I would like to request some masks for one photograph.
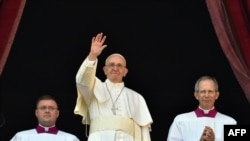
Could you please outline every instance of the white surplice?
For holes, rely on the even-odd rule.
[[[194,111],[190,112],[181,114],[176,116],[171,126],[170,127],[167,139],[167,141],[198,141],[200,138],[202,134],[205,127],[205,126],[209,126],[213,129],[215,136],[215,141],[224,141],[224,125],[233,125],[237,124],[236,120],[229,116],[218,112],[214,118],[210,117],[197,117]]]
[[[21,131],[15,134],[10,141],[80,141],[75,135],[62,131],[59,130],[57,133],[58,134],[42,133],[37,133],[36,129],[31,129],[29,130]]]

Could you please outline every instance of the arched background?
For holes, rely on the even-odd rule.
[[[241,124],[249,124],[250,107],[245,96],[234,75],[218,41],[208,13],[205,1],[177,1],[141,3],[108,2],[94,3],[75,1],[58,1],[45,0],[41,1],[27,1],[10,53],[1,77],[0,109],[6,123],[0,129],[0,140],[7,141],[18,131],[35,127],[37,123],[34,113],[36,99],[43,93],[50,92],[59,100],[61,114],[57,124],[59,128],[77,135],[83,141],[87,139],[84,135],[85,128],[81,123],[81,117],[73,114],[76,97],[75,75],[81,63],[89,51],[91,38],[99,32],[104,32],[107,36],[107,42],[108,46],[100,57],[97,75],[104,81],[105,77],[102,71],[102,66],[107,55],[114,52],[120,52],[127,58],[129,71],[125,79],[126,85],[142,94],[146,100],[154,121],[151,134],[153,140],[161,141],[166,139],[169,127],[173,119],[177,114],[190,111],[197,107],[197,103],[193,96],[193,88],[196,79],[202,75],[213,75],[219,80],[221,96],[216,104],[217,110],[232,116]]]

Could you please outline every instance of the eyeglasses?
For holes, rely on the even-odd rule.
[[[203,95],[204,94],[208,93],[209,94],[214,94],[214,93],[218,91],[216,90],[200,90],[202,91],[198,91],[198,93]]]
[[[120,69],[121,68],[125,68],[127,66],[124,66],[121,64],[109,63],[111,64],[107,64],[106,66],[112,68],[116,67]]]
[[[47,107],[48,106],[44,106],[36,108],[42,111],[45,111],[47,109],[50,111],[54,111],[58,108],[50,106]]]

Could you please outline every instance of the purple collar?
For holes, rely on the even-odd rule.
[[[204,113],[204,111],[198,107],[194,112],[195,112],[197,117],[209,117],[214,118],[216,116],[217,112],[217,110],[215,108],[211,110],[207,113]]]
[[[57,134],[58,130],[56,127],[56,126],[48,128],[47,132],[46,129],[43,127],[39,125],[36,127],[37,134],[38,133],[39,134],[40,133],[44,133]]]

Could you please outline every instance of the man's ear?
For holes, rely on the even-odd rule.
[[[218,99],[220,94],[218,90],[217,94],[216,99]]]
[[[128,71],[128,69],[126,68],[124,73],[123,76],[125,77],[127,75]]]
[[[59,117],[60,113],[59,109],[57,113],[57,119]]]
[[[196,92],[194,92],[194,96],[198,101],[198,93]]]
[[[106,66],[103,66],[103,70],[105,75],[107,75],[107,70]]]
[[[36,108],[35,113],[36,118],[37,116],[37,112],[38,112]]]

